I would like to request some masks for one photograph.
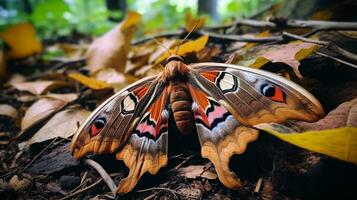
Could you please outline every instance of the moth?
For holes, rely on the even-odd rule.
[[[281,123],[289,119],[312,121],[318,120],[324,113],[322,107],[315,97],[298,85],[270,72],[234,65],[208,62],[186,65],[182,57],[171,54],[161,74],[143,79],[129,86],[115,94],[98,107],[84,123],[79,128],[72,140],[71,149],[76,160],[89,153],[115,153],[117,159],[122,160],[129,169],[128,176],[120,181],[117,190],[118,195],[130,192],[135,186],[142,175],[147,172],[153,175],[157,173],[161,167],[166,166],[168,161],[168,138],[173,127],[169,127],[169,121],[172,117],[178,130],[182,134],[197,133],[201,148],[201,156],[210,160],[213,164],[221,182],[229,188],[235,189],[241,186],[241,182],[235,173],[229,169],[229,162],[232,155],[241,154],[245,151],[247,144],[257,139],[259,131],[251,127],[257,124],[271,122]]]

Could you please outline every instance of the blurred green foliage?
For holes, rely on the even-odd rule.
[[[49,39],[68,35],[74,32],[96,36],[103,34],[118,23],[108,20],[109,16],[121,16],[124,14],[119,11],[118,12],[108,11],[106,7],[105,0],[13,0],[0,0],[0,29],[4,29],[7,26],[21,22],[30,21],[34,24],[41,38],[45,39]],[[190,12],[197,16],[198,1],[151,0],[127,0],[128,10],[137,11],[143,15],[142,22],[137,36],[140,36],[149,32],[172,31],[184,26],[185,22],[185,13]],[[218,0],[218,5],[219,21],[214,21],[208,17],[206,25],[211,25],[218,24],[231,19],[233,17],[243,17],[252,15],[267,6],[279,0]]]

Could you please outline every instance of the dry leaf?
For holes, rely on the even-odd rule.
[[[322,119],[316,122],[311,123],[302,121],[294,122],[294,124],[303,130],[316,130],[333,129],[335,128],[348,126],[351,127],[357,127],[357,98],[354,99],[350,101],[346,102],[345,102],[340,105],[335,109],[330,112]]]
[[[208,41],[209,37],[208,35],[205,35],[195,40],[190,41],[185,43],[180,46],[178,52],[176,53],[176,48],[173,48],[169,50],[171,54],[176,54],[180,56],[183,56],[188,53],[193,52],[198,52],[202,50],[205,46]],[[170,56],[169,52],[166,51],[163,55],[156,60],[155,64],[159,64]]]
[[[259,68],[261,67],[270,61],[271,62],[275,63],[279,62],[284,63],[292,67],[294,71],[299,78],[303,78],[302,77],[298,69],[300,63],[299,61],[310,55],[318,46],[316,44],[300,42],[290,42],[290,43],[282,45],[277,46],[269,51],[258,57],[253,64],[250,65],[250,67]]]
[[[3,32],[0,32],[0,38],[4,40],[6,44],[10,45],[10,51],[6,53],[6,56],[11,59],[22,58],[29,56],[30,56],[36,53],[40,53],[42,50],[42,45],[40,41],[36,39],[36,33],[34,27],[29,23],[20,23],[9,28]]]
[[[31,183],[30,179],[24,178],[20,180],[18,176],[19,175],[15,175],[10,179],[9,184],[10,188],[11,188],[15,191],[21,191],[26,189],[30,187]]]
[[[125,20],[117,26],[107,33],[94,41],[90,46],[86,54],[88,67],[92,75],[103,68],[113,68],[120,72],[124,71],[128,53],[130,48],[130,42],[133,35],[135,31],[135,25],[139,23],[141,16],[137,13],[133,12],[129,12]]]
[[[12,85],[16,83],[21,83],[26,81],[26,79],[23,75],[19,74],[13,74],[10,78],[6,84],[8,85]]]
[[[117,91],[125,87],[129,84],[135,82],[137,79],[135,77],[128,75],[124,76],[124,74],[120,73],[115,70],[110,68],[100,70],[98,73],[96,73],[95,77],[97,80],[104,81],[110,85]]]
[[[98,80],[97,79],[86,76],[79,73],[71,73],[67,76],[92,89],[97,90],[107,89],[111,89],[113,87],[104,81]]]
[[[77,129],[79,124],[83,123],[86,118],[88,118],[91,112],[87,110],[79,108],[69,108],[71,109],[64,110],[60,112],[55,115],[29,140],[28,145],[30,145],[34,143],[38,143],[56,138],[56,137],[67,138],[73,135]]]
[[[314,123],[291,121],[285,125],[273,123],[266,123],[257,125],[254,127],[265,131],[285,141],[300,147],[306,149],[327,155],[338,159],[357,164],[357,98],[353,100],[342,104],[332,111],[324,118]]]
[[[14,83],[11,85],[17,89],[17,90],[26,91],[36,95],[39,95],[51,90],[69,85],[68,83],[61,81],[35,81],[33,82],[28,82]]]
[[[217,176],[216,172],[212,171],[209,169],[204,169],[207,167],[203,165],[190,165],[190,166],[182,168],[181,167],[178,171],[181,176],[185,176],[187,178],[194,179],[198,177],[200,177],[212,180],[217,178]]]
[[[198,19],[194,18],[191,12],[187,12],[185,18],[186,22],[186,26],[185,27],[188,32],[192,31],[198,20],[199,18],[199,21],[195,29],[195,30],[199,30],[200,29],[205,25],[206,19],[204,16],[199,17]]]
[[[25,131],[49,116],[62,108],[68,103],[73,101],[77,99],[79,95],[73,94],[51,94],[47,96],[49,97],[44,97],[40,99],[31,105],[27,110],[21,122],[21,130],[22,130],[19,135],[20,136]]]
[[[6,116],[11,118],[15,118],[17,115],[17,110],[13,107],[7,104],[0,104],[0,115]]]

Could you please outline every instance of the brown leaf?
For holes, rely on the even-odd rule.
[[[29,23],[21,23],[13,26],[9,28],[3,32],[0,32],[0,38],[4,40],[6,44],[10,45],[10,51],[6,54],[8,58],[12,59],[12,58],[16,59],[17,58],[23,58],[29,56],[30,56],[36,53],[40,53],[42,50],[42,45],[40,41],[36,38],[36,33],[34,27]]]
[[[34,82],[28,82],[14,83],[11,85],[17,89],[17,90],[26,91],[36,95],[39,95],[51,90],[69,85],[68,83],[61,81],[36,81]]]
[[[21,123],[21,130],[22,130],[19,135],[20,136],[25,131],[44,119],[45,119],[52,114],[57,111],[64,107],[66,104],[75,100],[78,98],[78,94],[50,94],[40,99],[31,105],[26,111]]]
[[[11,188],[15,191],[21,191],[26,189],[30,187],[31,183],[31,181],[29,179],[25,178],[19,179],[18,175],[15,175],[10,179],[9,184],[10,188]]]
[[[292,67],[296,74],[299,78],[302,78],[298,68],[300,64],[300,62],[299,61],[303,59],[312,53],[317,47],[317,45],[315,44],[300,42],[290,42],[290,43],[282,45],[275,46],[275,48],[274,48],[260,56],[256,58],[255,62],[249,66],[256,68],[259,68],[270,61],[271,62],[275,63],[279,62],[284,63]]]
[[[17,115],[17,110],[13,107],[7,104],[0,104],[0,115],[6,116],[11,118],[15,118]]]
[[[315,130],[332,129],[342,127],[357,127],[357,98],[354,99],[350,101],[346,102],[345,102],[340,105],[335,109],[330,112],[322,119],[316,122],[311,123],[307,122],[295,122],[294,124],[304,130]]]
[[[129,12],[125,20],[104,35],[94,41],[90,46],[86,54],[88,67],[92,75],[103,68],[113,68],[120,72],[124,71],[128,53],[129,53],[131,39],[135,31],[135,26],[140,20],[140,14],[133,12]]]
[[[73,135],[77,129],[77,125],[83,123],[85,119],[89,116],[91,112],[87,110],[79,108],[69,108],[71,109],[64,110],[60,112],[55,115],[29,140],[28,145],[30,145],[34,143],[38,143],[56,138],[56,137],[67,138]]]
[[[124,76],[124,74],[122,73],[120,73],[113,69],[109,68],[106,68],[101,70],[96,73],[95,78],[98,80],[103,81],[109,84],[110,85],[117,91],[125,87],[129,84],[137,80],[137,79],[129,75]]]
[[[217,176],[216,172],[209,170],[211,169],[206,169],[206,166],[202,165],[190,165],[190,166],[182,168],[181,167],[178,171],[181,176],[185,176],[187,178],[194,179],[198,177],[200,177],[212,180],[217,178]]]

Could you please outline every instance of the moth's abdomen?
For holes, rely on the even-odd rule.
[[[189,134],[193,132],[194,122],[194,118],[192,110],[192,100],[188,90],[185,83],[179,82],[171,82],[170,100],[174,117],[175,122],[177,126],[177,127],[182,134]]]

